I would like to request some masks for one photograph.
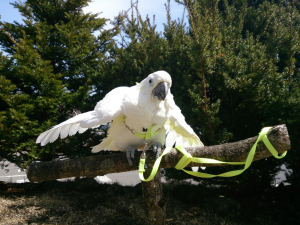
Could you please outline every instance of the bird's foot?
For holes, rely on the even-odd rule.
[[[156,158],[158,158],[159,157],[161,153],[162,145],[160,142],[156,142],[152,145],[153,149],[153,152],[156,153]]]
[[[131,167],[132,166],[133,166],[132,158],[133,160],[134,158],[134,157],[136,149],[132,147],[128,147],[126,150],[126,156],[128,161]]]

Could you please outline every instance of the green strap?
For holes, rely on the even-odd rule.
[[[139,169],[139,177],[142,181],[146,181],[147,182],[153,179],[156,174],[160,164],[162,157],[167,154],[172,150],[172,147],[167,147],[164,151],[161,156],[157,158],[153,166],[152,171],[150,175],[147,179],[144,179],[144,175],[143,174],[145,170],[144,168],[145,166],[145,158],[140,158]]]
[[[184,148],[180,146],[174,147],[181,152],[183,156],[180,160],[175,167],[176,169],[181,170],[191,175],[203,178],[210,178],[218,176],[221,177],[230,177],[238,175],[242,173],[251,165],[256,149],[258,143],[261,139],[275,158],[281,159],[286,155],[287,151],[280,156],[278,156],[278,153],[268,140],[267,135],[268,131],[273,127],[264,127],[260,133],[255,143],[252,147],[245,162],[225,162],[213,159],[203,158],[193,158],[190,153],[187,152]],[[243,169],[231,171],[224,173],[216,175],[198,172],[183,170],[190,162],[201,163],[210,163],[208,164],[216,163],[221,164],[219,163],[224,163],[234,165],[245,165]],[[164,151],[162,155],[157,159],[153,167],[152,171],[150,175],[146,180],[143,176],[145,161],[145,159],[140,159],[139,170],[139,176],[142,181],[148,181],[152,180],[156,173],[159,167],[159,165],[163,156],[169,153],[172,148],[168,146]]]
[[[158,130],[152,133],[153,126],[150,126],[147,130],[147,132],[145,134],[136,132],[134,132],[134,136],[135,135],[142,138],[143,139],[148,140],[150,139],[158,133]],[[126,118],[124,114],[124,116],[125,117],[121,118],[121,121],[125,123]],[[128,129],[130,129],[129,127]],[[131,132],[133,132],[132,130]]]
[[[144,134],[136,132],[134,134],[139,137],[144,138],[142,139],[148,140],[152,137],[156,135],[158,132],[159,131],[156,131],[152,133],[152,128],[153,128],[152,126],[148,128],[146,133]]]

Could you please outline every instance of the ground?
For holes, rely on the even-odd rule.
[[[141,185],[126,187],[115,184],[98,184],[94,179],[81,179],[71,182],[45,182],[33,184],[12,184],[2,185],[0,191],[0,224],[116,224],[144,224],[144,217]],[[282,186],[261,192],[254,190],[234,190],[226,188],[204,187],[203,184],[195,185],[179,183],[162,184],[167,201],[167,217],[166,224],[221,224],[225,225],[242,224],[270,224],[274,225],[285,224],[298,224],[300,216],[299,203],[300,198],[296,188],[289,186]]]

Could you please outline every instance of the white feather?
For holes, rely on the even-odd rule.
[[[56,128],[53,128],[47,132],[45,136],[44,134],[44,137],[41,139],[40,144],[41,142],[41,146],[43,146],[49,142],[49,137],[50,137],[52,133]]]
[[[94,111],[90,111],[93,112],[89,114],[89,117],[84,117],[80,122],[80,127],[85,128],[89,128],[93,127],[98,126],[104,123],[101,119],[100,120],[98,114]]]
[[[48,133],[49,131],[50,130],[46,131],[39,135],[38,139],[37,137],[36,143],[41,143],[41,141]]]
[[[59,135],[59,132],[57,135],[56,129],[59,129],[61,139],[62,138],[66,138],[69,134],[71,136],[77,133],[77,132],[82,133],[89,128],[94,128],[98,127],[103,124],[106,124],[112,120],[117,116],[121,114],[121,104],[123,100],[125,94],[129,88],[127,87],[121,87],[113,90],[108,94],[97,104],[94,111],[90,111],[85,113],[79,114],[55,126],[51,129],[42,133],[37,139],[36,143],[41,143],[42,146],[57,139]]]
[[[180,110],[179,107],[176,106],[172,96],[171,100],[172,104],[170,104],[171,107],[169,121],[170,130],[173,129],[177,134],[177,135],[182,137],[183,141],[183,146],[186,147],[194,147],[203,146],[203,145],[199,138],[193,130],[185,121],[185,119]]]
[[[183,147],[189,147],[189,143],[187,139],[183,139]]]
[[[193,140],[192,147],[197,147],[198,146],[196,142],[194,141]]]
[[[65,125],[62,127],[60,135],[61,139],[63,139],[67,137],[69,133],[69,129],[71,124],[66,124],[68,125]]]
[[[48,141],[51,143],[53,143],[58,137],[60,133],[61,129],[61,127],[57,128],[53,130],[51,135],[48,137]]]
[[[72,136],[76,134],[78,130],[79,124],[79,123],[75,124],[72,124],[69,129],[69,136]]]
[[[193,145],[193,141],[190,137],[189,139],[188,137],[189,147],[192,147]]]
[[[115,141],[111,138],[107,137],[109,138],[104,139],[99,145],[93,147],[92,150],[93,153],[96,153],[102,150],[112,150],[110,151],[118,150],[117,146],[115,145]]]
[[[85,132],[88,128],[85,128],[79,127],[78,132],[80,134]]]
[[[176,141],[177,137],[178,137],[176,132],[174,130],[170,130],[170,131],[167,135],[166,140],[166,144],[165,142],[166,147],[172,147]]]
[[[182,136],[179,136],[176,141],[176,146],[183,146],[183,140]]]
[[[168,147],[172,147],[175,143],[184,147],[193,146],[201,146],[203,145],[198,137],[190,126],[186,123],[181,111],[174,101],[173,96],[170,91],[172,83],[170,75],[164,71],[158,71],[151,74],[137,85],[130,87],[119,87],[112,90],[100,101],[96,105],[93,111],[88,112],[77,115],[55,126],[51,129],[40,134],[36,142],[42,145],[55,141],[58,137],[65,138],[69,135],[71,136],[77,133],[83,133],[89,128],[95,128],[113,121],[108,131],[108,137],[99,144],[93,147],[92,152],[97,152],[105,149],[110,150],[125,150],[129,147],[143,149],[144,145],[144,139],[134,134],[135,132],[140,133],[145,133],[144,129],[151,127],[153,132],[158,131],[154,137],[151,137],[151,143],[158,142],[164,144]],[[153,96],[153,89],[157,87],[161,82],[165,82],[164,85],[169,88],[164,102]],[[166,131],[168,134],[165,139]]]

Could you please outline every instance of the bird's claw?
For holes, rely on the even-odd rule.
[[[132,147],[128,147],[126,150],[126,156],[128,161],[131,167],[132,166],[133,166],[132,158],[133,159],[134,159],[135,151],[136,149]]]
[[[133,160],[134,158],[134,157],[136,149],[132,147],[128,147],[126,150],[126,156],[128,161],[131,167],[132,166],[133,166],[132,158]],[[160,156],[162,147],[162,144],[158,142],[157,142],[152,145],[154,153],[156,153],[156,158],[158,158]],[[146,158],[146,153],[145,151],[141,154],[141,158]],[[145,163],[145,169],[147,169],[147,165]]]
[[[161,153],[162,145],[160,142],[156,142],[152,145],[153,149],[153,152],[156,153],[156,158],[158,158],[159,157]]]

